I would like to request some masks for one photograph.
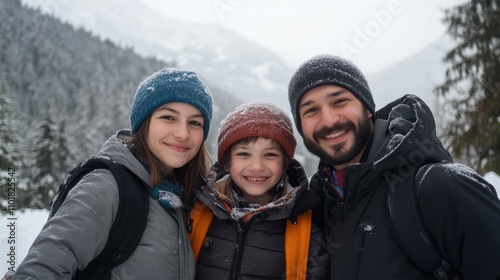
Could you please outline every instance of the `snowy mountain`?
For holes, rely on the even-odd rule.
[[[245,39],[233,32],[213,24],[201,24],[184,22],[167,18],[140,1],[127,0],[123,1],[114,0],[106,1],[90,0],[88,1],[69,1],[52,8],[51,12],[57,17],[74,25],[89,30],[120,45],[127,46],[133,46],[134,50],[143,55],[155,57],[167,61],[174,61],[179,67],[192,69],[198,72],[213,85],[224,91],[232,94],[244,101],[255,99],[268,100],[287,110],[286,93],[288,80],[293,70],[275,53],[257,44]],[[30,6],[37,1],[23,1]]]
[[[122,1],[114,0],[104,1],[90,0],[88,1],[63,1],[58,5],[48,8],[53,15],[76,26],[89,30],[120,45],[129,46],[142,55],[155,57],[167,61],[175,61],[177,66],[196,70],[213,85],[243,101],[255,99],[269,100],[289,112],[286,92],[289,80],[295,69],[286,64],[279,55],[268,49],[216,24],[205,24],[189,22],[168,18],[142,1],[126,0]],[[425,101],[431,104],[436,102],[432,89],[443,81],[445,68],[441,61],[445,53],[452,45],[446,36],[418,53],[377,73],[365,73],[372,90],[378,108],[406,93],[412,93],[419,96]],[[41,0],[22,1],[30,6],[38,3],[43,7],[45,2]]]
[[[405,94],[413,94],[418,96],[429,105],[435,118],[438,134],[446,124],[447,114],[443,109],[442,102],[433,91],[435,87],[441,84],[444,80],[447,67],[442,61],[445,53],[453,47],[451,39],[447,36],[443,37],[430,45],[421,51],[377,73],[366,73],[366,77],[368,81],[375,100],[377,109],[381,108],[390,102],[400,97]]]
[[[428,47],[413,55],[376,73],[366,73],[366,77],[368,81],[378,108],[381,108],[395,99],[400,97],[405,94],[414,94],[423,99],[426,103],[431,104],[435,103],[437,96],[433,93],[433,89],[444,81],[445,76],[446,66],[441,60],[445,55],[453,46],[451,39],[447,36],[443,36],[442,38],[431,44]],[[433,106],[429,106],[434,110]]]

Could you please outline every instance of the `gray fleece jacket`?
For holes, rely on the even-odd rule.
[[[67,198],[58,211],[44,226],[31,247],[26,257],[17,270],[13,279],[71,279],[76,269],[82,269],[101,252],[105,245],[118,208],[118,189],[116,181],[109,170],[98,169],[88,174],[70,191]],[[194,279],[195,266],[194,259],[180,209],[173,211],[167,211],[152,196],[150,199],[147,225],[138,246],[129,259],[112,270],[112,279]],[[131,134],[129,130],[122,130],[108,140],[97,155],[110,158],[128,168],[145,181],[149,183],[149,174],[143,166],[134,156],[122,140]]]

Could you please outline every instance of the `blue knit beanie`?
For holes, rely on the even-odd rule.
[[[204,117],[204,139],[208,137],[212,115],[212,109],[213,99],[210,91],[203,81],[201,81],[195,72],[173,68],[165,68],[153,74],[147,78],[139,85],[132,104],[131,113],[130,117],[132,134],[136,133],[143,122],[159,107],[167,103],[176,102],[181,102],[189,104],[200,110]]]
[[[349,60],[334,55],[326,54],[315,56],[303,63],[296,71],[290,80],[288,93],[290,106],[292,113],[298,132],[303,136],[300,117],[298,110],[302,97],[310,90],[321,85],[337,85],[345,88],[357,97],[370,112],[374,115],[375,109],[375,103],[371,92],[367,82],[363,74],[358,67]]]

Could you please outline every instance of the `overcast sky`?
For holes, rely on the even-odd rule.
[[[187,0],[180,1],[171,0],[141,0],[145,3],[171,18],[177,18],[189,21],[217,23],[269,48],[279,54],[294,68],[310,57],[322,53],[334,53],[351,59],[365,71],[375,71],[386,67],[414,53],[431,44],[446,33],[446,27],[442,22],[444,8],[448,8],[464,2],[463,0],[393,0],[337,1],[320,0],[316,1],[292,0]]]
[[[137,0],[141,1],[166,16],[187,21],[218,24],[268,48],[280,55],[292,68],[296,68],[304,61],[317,54],[328,53],[337,54],[350,59],[366,72],[375,72],[391,65],[413,54],[435,42],[446,34],[446,27],[443,23],[444,9],[466,2],[468,0],[359,0],[355,1],[321,0],[311,1],[297,0]],[[44,6],[50,10],[77,0],[22,0],[26,3]]]

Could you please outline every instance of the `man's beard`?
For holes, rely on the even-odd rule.
[[[372,133],[371,120],[365,113],[364,116],[359,122],[357,128],[353,122],[349,121],[341,123],[329,128],[324,128],[312,134],[314,140],[304,137],[304,143],[309,152],[319,157],[324,163],[334,165],[341,165],[349,162],[360,153],[370,139]],[[326,151],[318,144],[320,138],[327,135],[336,130],[342,130],[345,129],[350,130],[354,132],[354,142],[352,146],[349,150],[343,150],[347,143],[342,143],[330,146],[331,150]]]

